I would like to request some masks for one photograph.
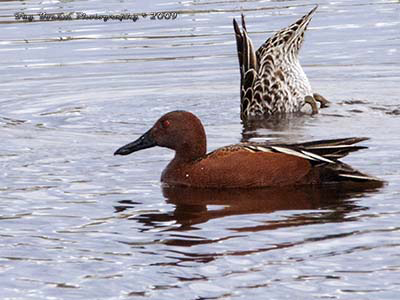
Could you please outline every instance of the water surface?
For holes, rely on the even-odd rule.
[[[312,299],[396,299],[400,291],[399,235],[400,161],[399,47],[400,41],[399,1],[384,0],[316,1],[311,4],[305,1],[158,1],[151,4],[120,1],[0,1],[0,73],[0,137],[1,141],[0,212],[0,294],[2,299],[166,299],[170,297],[186,299]],[[160,115],[174,109],[190,110],[201,118],[208,133],[208,149],[245,140],[265,140],[291,142],[353,136],[366,136],[372,139],[363,143],[370,149],[351,154],[344,162],[386,181],[385,186],[348,189],[340,187],[220,192],[162,189],[159,182],[160,173],[174,154],[167,149],[154,148],[125,157],[113,157],[115,150],[147,130]],[[248,29],[255,45],[259,45],[276,30],[286,26],[310,10],[316,3],[320,5],[310,25],[301,54],[301,61],[314,89],[334,103],[318,115],[295,118],[279,124],[265,124],[260,128],[242,128],[239,116],[239,74],[231,19],[246,13]],[[174,10],[180,13],[175,20],[102,21],[90,20],[22,22],[14,19],[14,13],[37,14],[41,12],[134,13]]]

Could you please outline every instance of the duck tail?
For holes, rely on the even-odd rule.
[[[284,38],[282,39],[287,39],[286,44],[285,42],[285,47],[289,52],[291,49],[294,53],[298,53],[304,41],[304,36],[310,22],[314,14],[318,7],[317,4],[309,13],[305,15],[287,28],[283,34]]]
[[[333,139],[316,141],[303,143],[293,145],[301,149],[305,153],[317,155],[333,162],[334,163],[325,164],[323,170],[321,167],[321,172],[323,172],[325,178],[324,181],[340,182],[344,181],[355,182],[376,182],[382,183],[382,181],[375,177],[365,174],[338,160],[339,159],[346,156],[350,153],[358,151],[362,149],[366,149],[369,147],[354,145],[370,138],[364,137],[349,137],[351,138]],[[318,162],[310,162],[314,164],[321,164]]]
[[[342,162],[339,163],[333,166],[328,166],[331,171],[329,175],[334,179],[331,181],[338,182],[344,181],[357,182],[376,182],[383,183],[381,180],[375,177],[366,174],[354,169],[350,166]]]
[[[243,42],[243,36],[237,23],[235,19],[233,19],[233,25],[235,33],[236,43],[240,70],[242,68],[243,62],[243,51],[244,47]]]
[[[248,35],[245,23],[245,19],[243,13],[241,16],[242,26],[242,30],[241,32],[238,24],[234,18],[233,23],[235,33],[237,48],[238,58],[242,77],[250,69],[257,70],[257,59],[255,53],[254,47],[252,42]]]
[[[256,54],[259,59],[263,57],[269,53],[275,48],[283,48],[287,52],[292,52],[297,55],[303,43],[304,39],[304,34],[318,6],[317,4],[310,12],[299,19],[291,25],[278,31],[272,36],[265,41],[257,51]],[[282,50],[279,51],[282,52]]]
[[[366,137],[349,137],[351,138],[333,139],[316,141],[297,144],[295,145],[305,150],[324,157],[330,159],[339,159],[346,156],[350,153],[363,149],[367,149],[369,147],[363,146],[353,145],[358,143],[370,139]]]
[[[260,84],[258,73],[258,62],[252,41],[248,35],[246,27],[244,15],[241,14],[242,32],[240,29],[238,24],[234,18],[233,21],[233,25],[235,33],[240,71],[241,85],[241,120],[245,119],[249,113],[250,105],[255,99],[253,98],[262,99],[262,87]]]

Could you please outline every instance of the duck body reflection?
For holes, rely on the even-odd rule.
[[[162,229],[164,224],[168,223],[164,230],[170,230],[170,223],[175,222],[179,227],[174,226],[173,230],[188,231],[192,230],[195,225],[207,222],[211,220],[230,216],[256,214],[267,214],[279,211],[299,211],[299,214],[293,215],[284,220],[276,221],[268,221],[264,224],[253,227],[240,228],[232,229],[239,232],[246,231],[272,230],[278,228],[328,222],[342,222],[350,212],[359,210],[364,208],[357,206],[352,199],[358,198],[377,191],[383,186],[383,182],[376,181],[372,182],[352,183],[347,182],[339,184],[320,186],[306,186],[271,188],[243,189],[205,189],[171,186],[163,186],[162,191],[167,203],[173,204],[175,209],[167,213],[143,213],[132,218],[143,224],[150,230],[154,228]],[[128,210],[138,204],[123,201],[123,206],[115,207],[118,212]]]
[[[238,215],[268,213],[286,210],[310,210],[333,209],[333,211],[344,205],[347,209],[341,210],[340,214],[334,213],[330,211],[326,213],[319,213],[319,219],[323,219],[329,217],[333,214],[336,222],[351,210],[354,209],[354,205],[350,205],[344,202],[348,199],[358,197],[366,193],[374,192],[384,184],[377,181],[376,182],[360,183],[347,183],[319,186],[306,186],[271,188],[243,189],[232,189],[228,190],[218,189],[200,189],[184,187],[174,187],[164,186],[162,190],[167,202],[175,205],[174,217],[179,224],[186,225],[191,225],[206,222],[211,219],[224,217],[232,215]],[[281,222],[262,227],[262,229],[272,229],[282,227],[307,224],[311,220],[301,217],[292,219],[288,222]],[[317,220],[313,218],[313,223]],[[248,228],[247,230],[256,230]],[[257,230],[261,230],[258,226]]]

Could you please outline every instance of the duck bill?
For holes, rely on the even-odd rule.
[[[144,149],[153,147],[157,145],[153,138],[151,136],[150,130],[149,130],[135,141],[123,146],[116,151],[115,151],[114,155],[127,155],[134,152]]]

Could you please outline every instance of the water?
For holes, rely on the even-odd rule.
[[[109,1],[1,1],[0,12],[1,91],[0,110],[1,167],[0,188],[0,293],[2,299],[165,299],[169,297],[187,299],[312,299],[397,299],[400,291],[399,235],[400,161],[399,82],[400,2],[391,0],[318,1],[311,4],[305,1],[193,1],[177,2],[160,0],[152,4]],[[369,149],[351,154],[345,161],[358,169],[387,181],[383,187],[344,190],[340,187],[218,192],[162,189],[159,182],[160,173],[174,153],[157,147],[121,158],[111,155],[118,147],[138,137],[162,114],[173,109],[184,109],[196,113],[206,126],[209,150],[243,140],[277,140],[289,142],[353,136],[367,136]],[[264,124],[259,128],[242,128],[239,117],[239,76],[232,22],[243,11],[247,17],[248,29],[256,47],[277,30],[289,24],[318,4],[319,8],[310,25],[301,54],[301,61],[314,89],[334,103],[318,115],[298,118],[279,124]],[[37,14],[41,12],[134,13],[154,11],[179,11],[176,20],[100,21],[92,20],[20,22],[14,19],[13,13]]]

